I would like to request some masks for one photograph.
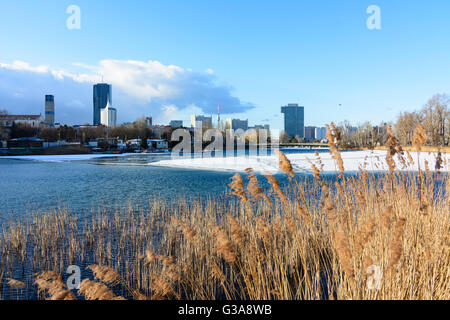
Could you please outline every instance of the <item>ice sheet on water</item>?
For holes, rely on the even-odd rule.
[[[0,157],[0,159],[24,160],[35,161],[52,162],[75,161],[88,160],[98,158],[119,157],[127,156],[131,154],[83,154],[81,155],[38,155],[16,156],[8,156]]]
[[[278,160],[278,156],[241,156],[237,157],[209,158],[174,158],[167,160],[163,160],[151,163],[148,165],[157,166],[204,170],[244,172],[247,168],[251,168],[256,172],[263,173],[267,171],[273,173],[279,172]],[[344,163],[344,167],[347,172],[355,172],[366,163],[365,168],[370,171],[386,171],[388,168],[385,160],[386,156],[386,151],[378,150],[373,151],[356,151],[342,152],[341,155]],[[295,172],[311,172],[313,163],[320,169],[320,165],[314,153],[285,154],[291,162]],[[337,166],[329,153],[321,153],[320,158],[322,162],[324,172],[336,172]],[[422,152],[420,155],[420,165],[423,170],[425,167],[425,161],[428,161],[429,169],[434,171],[437,153],[430,153]],[[406,171],[418,171],[417,158],[417,153],[411,152],[414,164],[405,169],[404,168],[397,156],[395,156],[395,161],[398,169]],[[447,160],[447,165],[441,171],[449,171],[450,154],[442,154],[442,158]],[[406,153],[404,157],[407,161]]]

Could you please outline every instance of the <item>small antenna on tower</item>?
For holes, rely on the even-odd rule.
[[[218,112],[217,125],[217,129],[220,130],[220,106],[218,103]]]

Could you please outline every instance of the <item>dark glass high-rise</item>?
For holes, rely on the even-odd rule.
[[[300,138],[304,138],[304,107],[297,104],[289,104],[281,108],[281,112],[284,113],[284,130],[290,137],[294,138],[298,137]]]
[[[101,109],[106,108],[109,99],[110,106],[112,103],[112,86],[108,84],[104,83],[100,83],[93,86],[93,125],[99,125],[101,120],[100,117],[101,113]]]

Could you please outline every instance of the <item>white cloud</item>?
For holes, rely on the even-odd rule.
[[[196,72],[173,65],[165,65],[157,61],[111,60],[101,60],[98,65],[87,65],[79,62],[71,64],[86,71],[75,73],[42,65],[34,67],[23,61],[16,61],[11,64],[0,63],[0,84],[5,83],[5,90],[0,90],[0,106],[7,109],[10,103],[13,107],[18,103],[9,92],[16,92],[29,93],[30,104],[34,99],[33,108],[42,107],[43,94],[54,94],[57,105],[59,100],[61,108],[67,108],[60,113],[72,119],[56,119],[62,122],[90,122],[92,117],[92,84],[100,82],[102,78],[113,86],[113,105],[118,109],[119,121],[131,121],[144,114],[166,121],[177,117],[177,113],[194,106],[206,114],[216,113],[217,104],[221,104],[221,114],[241,113],[253,108],[251,104],[242,102],[232,95],[232,87],[223,85],[217,85],[213,69],[209,69],[204,72]],[[81,107],[86,112],[71,115],[71,111],[78,112]],[[21,109],[27,109],[26,105],[22,105]],[[37,113],[30,109],[28,113]]]
[[[156,119],[155,117],[155,123],[168,123],[172,120],[176,120],[175,119],[179,113],[179,112],[178,108],[174,105],[167,105],[162,107],[162,111]]]
[[[0,67],[3,68],[12,70],[23,71],[27,71],[39,73],[45,73],[49,72],[50,68],[47,66],[43,65],[35,67],[30,66],[28,63],[21,61],[16,60],[12,64],[8,64],[0,63]]]

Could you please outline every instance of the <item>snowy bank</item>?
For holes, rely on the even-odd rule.
[[[248,168],[252,168],[256,172],[263,173],[267,171],[273,173],[279,173],[278,156],[274,155],[271,156],[249,156],[214,158],[196,158],[192,159],[180,158],[174,158],[151,163],[148,165],[155,166],[192,169],[204,170],[243,172]],[[342,152],[341,155],[344,163],[344,167],[347,172],[358,171],[360,167],[364,167],[367,171],[386,171],[388,168],[385,158],[388,151],[375,150],[377,151],[354,151]],[[297,154],[286,154],[292,165],[295,172],[300,173],[307,173],[312,172],[312,164],[326,172],[335,172],[337,168],[336,164],[329,153],[320,153],[321,164],[314,153],[299,153]],[[418,171],[417,152],[410,152],[413,162],[409,163],[408,155],[405,153],[404,158],[409,167],[405,168],[401,161],[395,155],[397,170],[410,171]],[[437,153],[429,153],[421,152],[419,161],[421,169],[425,169],[425,163],[427,160],[430,170],[434,171],[436,161]],[[450,154],[442,154],[443,163],[441,171],[449,172],[450,160]]]

